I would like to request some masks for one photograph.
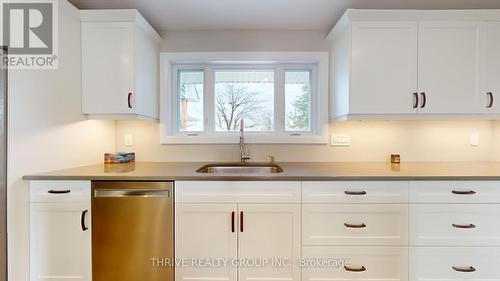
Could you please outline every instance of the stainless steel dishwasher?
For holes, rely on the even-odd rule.
[[[174,281],[174,268],[170,266],[167,261],[173,259],[174,251],[173,182],[135,182],[93,181],[92,186],[92,253],[93,281],[108,281],[112,280],[129,281],[145,280],[152,281]]]

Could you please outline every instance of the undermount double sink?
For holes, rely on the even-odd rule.
[[[226,163],[222,164],[209,164],[202,167],[197,170],[198,173],[217,174],[227,173],[242,174],[269,174],[280,173],[284,170],[279,166],[275,164],[265,163],[244,163],[246,164],[238,163]]]

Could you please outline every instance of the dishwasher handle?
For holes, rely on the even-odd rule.
[[[124,197],[162,197],[166,198],[170,197],[170,191],[162,189],[125,189],[121,190],[115,189],[95,189],[94,192],[94,198],[108,198],[113,197],[111,198]]]

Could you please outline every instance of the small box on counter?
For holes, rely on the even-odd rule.
[[[133,152],[124,153],[126,152],[120,152],[118,153],[105,153],[104,156],[104,163],[107,164],[113,164],[126,163],[135,162],[135,153]]]

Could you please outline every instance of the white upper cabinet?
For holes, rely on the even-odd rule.
[[[453,22],[443,21],[435,22],[421,21],[419,25],[418,80],[421,101],[418,112],[434,114],[465,114],[478,112],[478,79],[479,57],[479,33],[480,25],[476,22]]]
[[[136,10],[82,10],[81,15],[82,57],[82,111],[92,119],[158,119],[158,46],[160,37],[156,32]]]
[[[350,101],[350,113],[355,114],[367,114],[390,113],[403,114],[416,112],[414,93],[417,91],[417,22],[353,22],[352,27],[352,47],[351,70]]]
[[[500,90],[500,66],[500,55],[497,51],[500,47],[500,22],[491,22],[500,19],[500,14],[497,10],[489,13],[478,11],[418,11],[348,10],[334,28],[328,37],[331,44],[331,52],[330,117],[335,120],[356,119],[377,119],[396,120],[413,119],[500,118],[500,106],[495,106],[495,96]]]
[[[480,96],[479,104],[481,111],[488,113],[500,113],[500,50],[500,22],[489,22],[485,23],[482,23],[480,49],[480,83],[479,98]]]

